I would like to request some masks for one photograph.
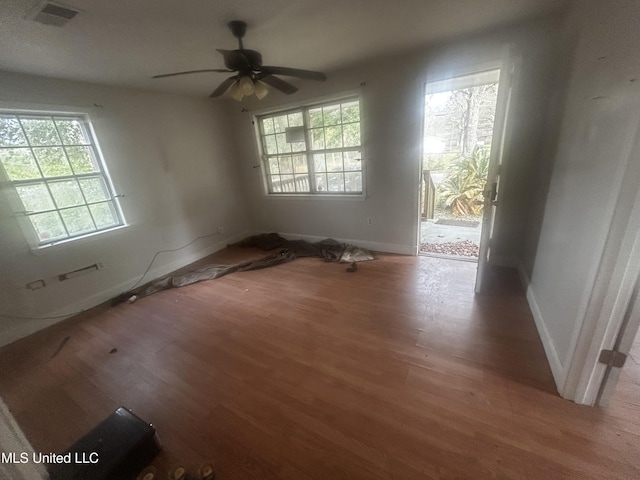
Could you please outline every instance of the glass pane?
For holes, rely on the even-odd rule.
[[[276,134],[276,140],[278,151],[278,153],[287,153],[291,152],[291,146],[290,144],[286,142],[286,137],[284,133],[278,133],[280,134]]]
[[[81,204],[85,203],[79,186],[77,180],[65,180],[67,181],[51,182],[49,183],[49,187],[56,203],[58,208],[62,208]]]
[[[320,150],[325,148],[324,135],[324,129],[320,128],[321,129],[314,129],[310,130],[312,143],[312,150]]]
[[[342,148],[343,145],[342,140],[342,126],[338,125],[339,126],[334,126],[325,128],[325,135],[326,147],[327,149],[334,148]]]
[[[288,115],[289,128],[290,127],[299,126],[303,126],[302,113],[303,112],[296,112]]]
[[[360,122],[360,115],[359,104],[358,100],[353,102],[345,103],[342,104],[342,123],[355,122]]]
[[[307,173],[308,171],[308,167],[306,157],[307,156],[297,155],[293,157],[293,161],[294,171],[296,173]]]
[[[70,235],[75,235],[95,231],[95,227],[87,206],[78,207],[62,210],[59,212]]]
[[[26,146],[27,142],[21,127],[17,118],[13,116],[0,116],[0,146]]]
[[[280,173],[278,162],[278,158],[269,158],[268,163],[269,169],[269,173],[272,174],[276,174]]]
[[[319,192],[323,192],[327,191],[327,178],[326,174],[319,174],[315,176],[316,187],[316,191]]]
[[[295,192],[295,188],[294,177],[293,175],[281,175],[281,179],[280,186],[281,186],[282,192]]]
[[[358,123],[349,124],[343,125],[343,139],[345,147],[352,147],[361,145],[360,129],[360,124]]]
[[[113,206],[110,202],[103,202],[105,203],[100,203],[89,206],[94,219],[95,223],[98,228],[105,228],[111,226],[117,225],[119,222]]]
[[[62,239],[68,236],[65,230],[59,215],[58,212],[49,212],[47,213],[35,214],[28,217],[34,228],[40,242],[51,241]]]
[[[279,116],[273,118],[275,129],[273,130],[277,133],[284,133],[286,128],[290,125],[288,125],[287,114]]]
[[[318,107],[319,108],[314,108],[309,110],[309,122],[311,127],[315,128],[322,127],[323,123],[322,108]]]
[[[325,154],[314,154],[314,168],[316,172],[326,172]]]
[[[274,154],[278,154],[276,140],[274,135],[268,135],[263,138],[264,144],[264,148],[267,154],[271,155]]]
[[[282,192],[280,176],[278,175],[273,175],[270,177],[271,185],[271,191],[274,192]]]
[[[296,175],[295,178],[295,182],[296,192],[310,192],[309,179],[307,175]]]
[[[293,153],[294,152],[301,152],[306,150],[306,143],[304,142],[297,142],[295,143],[290,143],[290,145]]]
[[[262,123],[263,133],[266,134],[271,134],[275,132],[274,127],[273,120],[272,118],[262,119]]]
[[[80,179],[79,182],[85,197],[86,201],[90,203],[95,202],[99,202],[110,198],[110,194],[103,179],[98,177],[90,178]]]
[[[38,167],[29,148],[6,148],[0,150],[0,160],[10,180],[27,180],[41,177]]]
[[[279,157],[279,169],[280,173],[293,173],[293,166],[291,157],[287,156],[288,157]]]
[[[35,184],[29,185],[16,186],[17,192],[27,212],[36,212],[55,209],[55,206],[47,188],[44,184]]]
[[[334,105],[328,106],[323,107],[324,123],[325,126],[330,125],[337,125],[341,123],[341,114],[340,105]]]
[[[344,170],[349,171],[354,171],[361,170],[362,166],[361,155],[359,151],[348,151],[344,153]]]
[[[99,170],[97,163],[93,161],[92,156],[91,147],[65,147],[70,162],[73,169],[76,174],[98,172]]]
[[[326,155],[327,171],[331,172],[332,171],[342,171],[343,169],[342,152],[334,152],[332,153],[327,153]]]
[[[73,173],[62,147],[43,147],[39,148],[34,148],[33,150],[44,176],[49,177],[72,175]]]
[[[87,145],[91,143],[84,133],[83,127],[80,121],[73,119],[55,118],[55,123],[64,145]]]
[[[362,192],[362,176],[361,172],[353,172],[351,173],[345,173],[345,190],[348,192]]]
[[[331,192],[340,192],[344,191],[344,174],[340,173],[329,173],[328,176],[328,190]]]
[[[22,118],[21,121],[30,144],[33,146],[50,145],[60,145],[61,143],[55,128],[53,120],[51,119]]]

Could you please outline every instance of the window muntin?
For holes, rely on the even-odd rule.
[[[342,100],[288,110],[258,117],[260,144],[263,155],[268,194],[337,194],[342,195],[363,194],[363,175],[361,147],[360,103],[356,97]]]
[[[24,215],[34,230],[37,246],[44,246],[121,226],[124,222],[98,150],[93,134],[86,118],[81,115],[0,112],[0,166],[21,202]]]

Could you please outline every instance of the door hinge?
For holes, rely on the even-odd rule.
[[[602,350],[600,353],[599,359],[598,361],[611,367],[620,368],[624,366],[627,356],[627,355],[617,351],[609,350]]]

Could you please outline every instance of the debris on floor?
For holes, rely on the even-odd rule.
[[[309,242],[302,240],[288,240],[275,233],[270,233],[250,237],[233,245],[243,247],[256,247],[266,250],[281,248],[278,252],[258,259],[230,265],[211,264],[182,274],[166,276],[128,292],[124,293],[112,300],[113,304],[134,300],[166,289],[180,287],[207,280],[211,280],[230,273],[260,269],[282,264],[304,257],[321,257],[327,262],[351,263],[350,272],[357,271],[356,262],[376,259],[369,250],[328,239],[317,242]]]
[[[233,245],[243,247],[256,247],[265,250],[271,250],[277,248],[283,248],[295,253],[296,258],[309,257],[320,257],[329,262],[351,263],[376,259],[370,251],[353,245],[342,243],[330,238],[316,242],[310,242],[303,240],[289,240],[276,233],[269,233],[252,236]]]
[[[453,255],[458,256],[473,257],[477,258],[479,254],[479,245],[468,240],[463,241],[436,243],[422,243],[420,246],[420,253],[435,253],[445,255]]]
[[[61,341],[58,346],[54,351],[51,356],[50,355],[49,361],[51,360],[58,355],[66,344],[70,339],[70,336],[65,336]]]

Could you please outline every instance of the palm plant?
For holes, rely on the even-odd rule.
[[[438,192],[445,206],[449,208],[454,215],[458,216],[481,215],[483,208],[483,192],[488,172],[490,158],[488,149],[476,147],[470,156],[461,156],[454,169],[441,185]]]

